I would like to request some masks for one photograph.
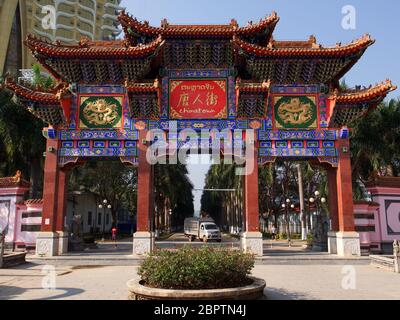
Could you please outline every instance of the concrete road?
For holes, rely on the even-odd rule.
[[[169,238],[163,241],[156,241],[156,247],[166,249],[173,249],[182,247],[186,245],[189,245],[197,247],[205,245],[212,246],[220,247],[239,248],[240,246],[240,241],[237,239],[226,234],[223,234],[221,243],[214,241],[209,242],[205,243],[197,239],[196,241],[190,242],[187,237],[185,237],[183,233],[175,233]]]
[[[265,293],[267,299],[276,300],[323,300],[327,299],[340,300],[363,300],[367,299],[378,300],[400,300],[400,275],[369,266],[342,266],[310,265],[306,266],[292,265],[256,265],[253,274],[266,280],[267,286]],[[127,300],[128,293],[126,287],[126,281],[136,277],[136,266],[114,267],[77,267],[73,268],[59,267],[53,270],[50,266],[45,269],[41,266],[27,265],[16,269],[8,270],[0,270],[0,300],[16,299],[27,300],[50,300]],[[53,289],[43,289],[43,285],[48,286],[55,285]]]

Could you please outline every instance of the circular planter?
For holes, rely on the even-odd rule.
[[[266,286],[266,282],[260,278],[249,277],[254,282],[249,286],[227,289],[197,290],[177,290],[161,289],[146,287],[144,281],[137,279],[133,279],[127,283],[130,293],[129,299],[132,300],[255,300],[263,297],[263,292]]]

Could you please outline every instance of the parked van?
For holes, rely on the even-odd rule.
[[[222,240],[221,232],[215,222],[212,218],[187,218],[184,222],[184,228],[185,236],[189,238],[189,242],[198,239],[204,242],[213,241],[221,242]]]

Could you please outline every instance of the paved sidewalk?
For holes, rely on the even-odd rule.
[[[356,290],[346,290],[342,289],[343,273],[343,266],[312,265],[308,266],[268,265],[257,265],[253,273],[255,276],[265,279],[267,283],[267,288],[265,292],[267,299],[275,300],[322,299],[350,299],[361,300],[368,299],[379,300],[400,299],[400,275],[369,266],[354,266],[356,278]],[[132,266],[115,267],[111,266],[105,267],[56,267],[56,285],[57,289],[53,290],[42,289],[43,276],[41,266],[28,265],[17,269],[9,270],[0,270],[0,300],[14,299],[29,300],[51,299],[66,300],[127,300],[128,292],[126,286],[127,281],[136,277],[136,267]]]
[[[132,241],[129,239],[119,240],[117,248],[112,242],[100,242],[97,249],[92,249],[81,252],[69,253],[65,255],[51,258],[39,258],[33,255],[27,255],[27,261],[35,264],[63,266],[130,266],[140,263],[142,257],[132,256]],[[256,265],[329,265],[346,264],[369,265],[370,261],[369,257],[357,257],[341,258],[335,255],[331,255],[321,252],[313,252],[303,248],[304,242],[295,240],[290,248],[287,241],[276,241],[264,240],[264,256],[257,258]],[[155,242],[158,248],[169,249],[173,249],[188,245],[198,247],[206,245],[200,241],[194,242],[190,242],[181,234],[176,234],[166,241]],[[240,243],[237,239],[224,235],[222,244],[214,242],[205,244],[210,246],[240,249]]]

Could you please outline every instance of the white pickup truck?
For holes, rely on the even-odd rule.
[[[189,238],[189,241],[193,241],[198,238],[204,242],[213,241],[222,242],[221,232],[216,224],[212,218],[187,218],[184,222],[184,230],[185,236]]]

